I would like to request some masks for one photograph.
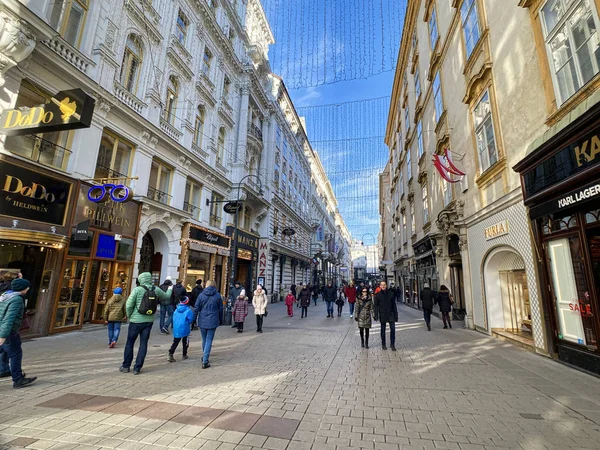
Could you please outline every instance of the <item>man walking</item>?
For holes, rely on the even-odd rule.
[[[162,299],[160,301],[160,308],[159,327],[161,334],[168,334],[168,329],[171,323],[174,311],[174,307],[172,295],[168,298]],[[173,284],[169,275],[165,280],[161,286],[160,284],[160,288],[164,293],[171,288],[172,289]]]
[[[374,298],[374,315],[375,321],[380,321],[381,327],[381,333],[382,349],[386,351],[386,324],[390,324],[390,342],[392,351],[396,351],[395,344],[395,324],[398,319],[398,311],[393,292],[387,288],[386,282],[382,281],[379,287],[379,291]]]
[[[435,294],[430,288],[429,283],[424,283],[424,288],[420,293],[421,303],[424,314],[424,318],[428,331],[431,331],[431,327],[430,324],[431,320],[431,316],[434,304],[435,298]]]
[[[198,315],[195,311],[195,305],[198,298],[200,294],[203,290],[202,283],[203,281],[200,279],[198,279],[195,286],[192,291],[189,303],[190,308],[194,311],[192,325],[191,329],[194,330],[198,329],[197,323],[197,319]]]
[[[333,285],[331,281],[329,281],[326,286],[323,290],[323,297],[327,304],[327,318],[333,318],[333,312],[334,308],[333,305],[337,298],[337,289]]]
[[[26,378],[22,370],[22,354],[21,340],[19,332],[21,326],[24,313],[25,303],[25,296],[30,288],[30,282],[22,278],[15,278],[10,285],[10,289],[3,293],[0,297],[0,378],[12,376],[13,388],[21,388],[32,384],[38,377]]]
[[[121,372],[126,373],[130,371],[130,367],[132,363],[134,354],[134,345],[139,335],[140,343],[133,371],[133,375],[138,375],[142,369],[146,356],[148,343],[154,320],[154,314],[142,314],[139,310],[141,304],[144,297],[153,297],[162,303],[163,301],[170,300],[172,295],[172,288],[170,285],[166,292],[159,288],[152,285],[152,275],[148,272],[144,272],[137,277],[141,286],[134,288],[126,302],[126,315],[129,319],[127,342],[124,351],[124,359],[120,369]]]
[[[209,359],[216,328],[221,324],[223,315],[223,298],[217,290],[215,281],[210,280],[206,282],[206,287],[198,297],[195,307],[195,311],[199,319],[199,324],[203,345],[203,361],[202,368],[206,369],[210,367]]]

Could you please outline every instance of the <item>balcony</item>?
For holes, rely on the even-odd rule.
[[[208,157],[208,153],[203,150],[200,146],[194,143],[192,143],[191,148],[192,152],[196,154],[199,158],[205,161]]]
[[[178,130],[170,123],[163,117],[161,117],[160,120],[160,127],[165,134],[166,134],[170,137],[178,143],[183,134],[182,132]],[[163,112],[163,114],[167,114],[165,113]]]
[[[120,173],[105,166],[98,164],[97,163],[94,178],[102,183],[112,183],[119,182],[119,184],[125,184],[124,181],[126,181],[127,175]]]
[[[188,202],[184,202],[183,206],[183,210],[191,215],[195,218],[199,218],[198,217],[200,211],[200,207],[192,204]]]
[[[166,193],[151,187],[148,188],[147,198],[149,199],[165,205],[169,205],[171,200],[172,196]]]
[[[89,67],[93,62],[59,36],[54,37],[54,38],[42,41],[42,43],[77,69],[85,74],[86,74]]]
[[[142,101],[136,96],[130,92],[123,86],[118,82],[115,81],[114,86],[114,93],[117,98],[124,104],[140,115],[142,115],[145,107],[148,105]]]
[[[43,165],[61,170],[65,170],[69,158],[72,151],[49,140],[44,139],[37,135],[31,134],[20,136],[10,136],[6,137],[5,148],[13,153],[37,162]]]
[[[248,135],[259,141],[262,143],[263,138],[262,134],[262,130],[258,126],[253,123],[249,123],[248,126]]]

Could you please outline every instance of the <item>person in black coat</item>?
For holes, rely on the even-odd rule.
[[[442,318],[444,325],[443,329],[452,328],[450,317],[450,313],[454,302],[453,298],[448,288],[444,285],[442,285],[436,297],[435,302],[439,305]]]
[[[386,282],[382,281],[380,284],[380,291],[375,295],[373,303],[374,309],[374,321],[380,321],[381,327],[381,333],[382,349],[387,349],[386,344],[386,338],[385,334],[386,330],[386,324],[390,324],[390,342],[392,351],[396,351],[395,344],[395,324],[398,320],[398,310],[396,305],[394,292],[387,288]]]
[[[333,305],[337,298],[337,289],[333,285],[330,280],[327,285],[323,290],[323,297],[327,304],[327,318],[333,318]]]
[[[430,325],[432,312],[435,301],[435,293],[430,288],[429,284],[425,282],[423,290],[420,293],[421,303],[424,314],[424,318],[428,331],[431,331],[431,327]]]
[[[200,279],[198,279],[195,286],[192,291],[189,302],[190,307],[194,310],[194,314],[191,329],[194,330],[198,329],[197,323],[197,319],[198,315],[195,311],[195,308],[191,305],[195,305],[196,301],[203,290],[202,283],[204,282]]]

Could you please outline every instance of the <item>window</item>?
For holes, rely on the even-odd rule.
[[[134,147],[130,144],[119,137],[105,130],[102,136],[94,178],[99,178],[111,180],[111,177],[125,177],[129,176],[132,158],[134,153]],[[118,184],[127,184],[121,178]]]
[[[223,90],[223,100],[228,103],[230,91],[231,86],[231,82],[227,76],[226,75],[224,79]]]
[[[434,102],[436,118],[436,123],[439,122],[444,110],[441,89],[440,75],[438,70],[435,76],[433,86]]]
[[[221,224],[221,218],[222,210],[221,205],[223,200],[222,196],[212,191],[211,198],[211,205],[210,214],[209,225],[213,227],[220,228]]]
[[[207,48],[205,48],[203,59],[203,69],[202,67],[203,73],[207,76],[209,76],[213,57],[211,51]]]
[[[417,103],[421,94],[421,87],[420,83],[419,70],[417,66],[415,73],[414,79],[415,85],[415,100]]]
[[[443,179],[442,180],[443,188],[444,206],[445,206],[449,205],[452,201],[452,188],[451,183]]]
[[[184,46],[185,46],[186,39],[188,27],[188,21],[181,10],[179,10],[177,19],[176,24],[176,29],[175,31],[177,40]]]
[[[412,235],[416,235],[416,226],[415,215],[414,202],[411,202],[410,205],[410,213],[411,219],[410,217],[411,223],[411,231]]]
[[[467,55],[467,59],[471,54],[480,37],[479,21],[477,7],[477,0],[464,0],[461,6],[461,10],[462,24],[464,32]]]
[[[276,145],[277,149],[281,149],[282,135],[280,127],[277,124],[276,129]]]
[[[38,162],[41,164],[61,170],[66,170],[71,151],[67,148],[71,145],[73,131],[59,131],[17,136],[7,136],[5,142],[5,149],[21,156]],[[21,83],[15,105],[15,108],[29,108],[50,102],[53,96],[24,79]]]
[[[191,214],[194,219],[198,220],[199,218],[201,203],[200,204],[202,189],[201,185],[193,180],[189,179],[186,182],[185,194],[184,199],[183,210]]]
[[[121,67],[120,82],[126,90],[135,95],[137,94],[138,84],[142,63],[142,52],[139,39],[136,35],[130,34],[127,39]]]
[[[54,0],[48,3],[48,11],[47,13],[50,25],[59,32],[62,37],[70,44],[74,47],[78,48],[80,43],[87,12],[89,7],[88,0]]]
[[[423,212],[423,223],[425,224],[429,223],[429,210],[428,193],[428,189],[426,185],[425,184],[422,188],[422,192]]]
[[[149,181],[148,194],[148,198],[167,205],[170,203],[171,196],[168,194],[171,186],[172,170],[169,166],[156,159],[153,159],[151,167],[151,171]]]
[[[244,208],[243,219],[243,223],[242,228],[248,231],[252,230],[251,229],[251,210],[248,206]]]
[[[402,213],[402,232],[403,242],[406,243],[408,238],[407,225],[406,214],[404,213]]]
[[[598,22],[596,12],[590,4],[590,0],[548,0],[542,10],[540,15],[543,27],[543,31],[557,95],[557,103],[562,104],[598,73],[600,65],[600,48],[597,30]]]
[[[411,154],[411,150],[409,149],[407,149],[406,161],[407,171],[407,181],[410,182],[412,178],[412,171]]]
[[[437,42],[439,36],[438,35],[436,12],[435,8],[434,6],[429,22],[429,33],[431,49],[433,50]]]
[[[413,53],[416,51],[417,47],[417,42],[418,44],[417,37],[417,33],[416,28],[413,33],[411,45],[412,45],[412,49]]]
[[[400,195],[403,195],[404,193],[404,177],[402,169],[400,170],[399,179],[399,183],[398,183]]]
[[[168,85],[167,90],[167,95],[165,108],[164,113],[164,117],[168,122],[169,124],[174,125],[175,121],[179,89],[178,82],[174,76],[170,76]]]
[[[205,111],[204,107],[200,106],[197,111],[195,123],[194,134],[194,142],[193,140],[194,145],[198,147],[198,148],[202,148],[203,137],[204,135],[205,115]]]
[[[474,109],[474,118],[480,169],[482,173],[497,162],[498,158],[490,102],[489,91],[486,91]]]
[[[217,163],[223,164],[224,159],[225,147],[226,132],[224,127],[221,127],[219,130],[217,145]]]
[[[410,116],[409,109],[408,104],[405,110],[405,123],[407,138],[410,130]]]
[[[419,159],[423,156],[424,152],[423,136],[422,129],[422,121],[419,121],[418,125],[417,126],[418,148],[418,157]]]

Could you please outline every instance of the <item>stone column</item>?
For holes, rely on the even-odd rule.
[[[471,282],[471,270],[468,248],[466,229],[464,232],[459,235],[459,244],[462,262],[463,272],[463,281],[466,313],[465,318],[465,327],[471,329],[475,329],[473,314],[474,303]]]

